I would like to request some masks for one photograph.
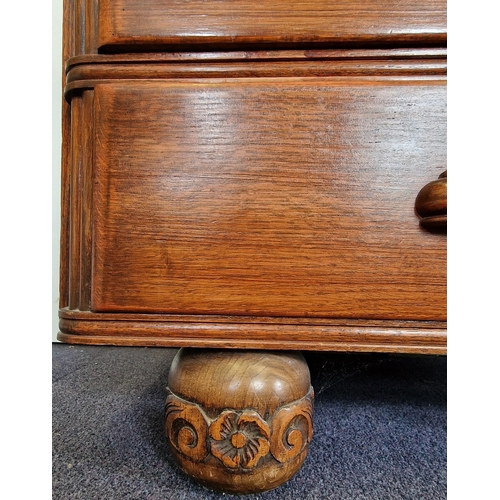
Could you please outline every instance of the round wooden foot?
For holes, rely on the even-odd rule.
[[[275,488],[287,481],[298,471],[306,457],[312,433],[313,391],[307,364],[301,354],[296,352],[246,351],[199,349],[181,349],[172,364],[168,380],[168,394],[165,407],[165,427],[173,455],[181,468],[194,479],[208,488],[230,493],[246,494],[260,492]]]

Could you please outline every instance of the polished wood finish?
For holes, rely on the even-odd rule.
[[[413,219],[413,194],[445,161],[445,88],[441,82],[400,82],[366,86],[353,81],[291,80],[282,83],[273,81],[198,84],[130,83],[97,86],[94,92],[97,119],[94,176],[94,240],[96,256],[93,268],[92,310],[245,315],[446,320],[446,242],[421,232]]]
[[[226,350],[181,349],[173,360],[168,379],[168,395],[165,407],[165,429],[173,455],[180,467],[198,482],[212,489],[233,493],[256,493],[275,488],[292,477],[298,470],[305,459],[312,436],[313,391],[307,364],[302,355],[296,352],[249,351],[245,352]]]
[[[180,315],[82,312],[63,310],[61,314],[59,339],[65,342],[102,345],[125,345],[232,348],[253,348],[346,351],[357,352],[398,352],[428,354],[446,354],[446,322],[420,321],[358,320],[354,319],[336,320],[321,318],[300,318],[199,315]]]
[[[302,77],[279,76],[283,68],[277,52],[271,53],[243,53],[163,55],[78,56],[69,60],[66,99],[73,103],[74,149],[73,166],[73,197],[82,207],[69,209],[72,271],[68,277],[75,292],[67,315],[61,310],[61,340],[73,342],[130,345],[184,345],[282,348],[272,339],[285,338],[290,348],[444,353],[446,349],[446,239],[419,229],[414,207],[415,193],[441,171],[446,160],[445,63],[443,49],[384,50],[371,54],[365,50],[285,51],[287,74],[300,73]],[[247,327],[249,317],[258,319],[274,316],[274,322],[259,330]],[[207,127],[201,127],[196,115],[205,113]],[[358,319],[364,317],[363,335],[357,335]],[[136,321],[148,312],[155,313],[154,319]],[[214,69],[230,78],[213,79]],[[357,73],[342,74],[351,63]],[[318,78],[314,72],[323,65],[324,77]],[[92,230],[83,230],[84,220],[91,221]],[[210,328],[199,317],[209,314]],[[92,311],[77,317],[69,311]],[[139,188],[143,184],[148,195],[143,199]],[[306,320],[303,327],[295,328],[296,322]],[[142,153],[131,156],[128,148]],[[252,256],[248,266],[244,255]]]
[[[178,50],[194,47],[218,49],[230,46],[291,47],[327,44],[346,45],[378,45],[383,44],[400,45],[444,43],[446,39],[446,2],[442,0],[399,1],[389,0],[339,0],[335,2],[326,2],[322,0],[268,0],[261,2],[246,0],[224,0],[213,2],[198,0],[182,0],[174,2],[167,0],[100,0],[99,5],[99,29],[98,44],[102,51],[111,52],[138,50],[168,50],[173,47]]]
[[[110,83],[115,80],[122,82],[129,81],[133,84],[136,80],[155,81],[181,81],[222,79],[234,81],[244,78],[327,78],[344,82],[347,77],[355,78],[357,83],[366,85],[375,84],[380,81],[403,81],[409,78],[413,81],[432,80],[446,82],[446,51],[442,49],[416,48],[412,49],[358,50],[307,50],[285,51],[262,51],[199,53],[174,53],[101,56],[85,55],[72,57],[67,62],[65,94],[68,101],[85,90],[93,89],[96,85]]]
[[[447,170],[440,175],[438,179],[429,183],[420,190],[415,202],[415,210],[421,218],[420,223],[424,228],[430,231],[446,231],[447,225]]]
[[[312,387],[300,350],[446,354],[446,178],[438,175],[446,169],[446,3],[442,0],[409,0],[267,1],[65,0],[62,186],[60,341],[72,343],[182,347],[169,375],[165,428],[175,458],[183,470],[206,486],[230,493],[255,493],[276,487],[294,475],[305,458],[312,435]]]

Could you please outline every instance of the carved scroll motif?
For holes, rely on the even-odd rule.
[[[165,427],[167,435],[173,447],[179,452],[197,462],[202,461],[209,453],[207,445],[207,436],[208,426],[205,417],[198,406],[183,400],[169,393],[165,405]]]
[[[313,427],[313,407],[312,403],[313,395],[313,389],[311,388],[307,396],[293,404],[282,408],[277,411],[272,421],[272,437],[270,449],[273,456],[279,461],[283,463],[290,461],[297,456],[312,439]]]
[[[313,432],[312,413],[313,388],[301,400],[280,408],[267,422],[254,410],[224,410],[216,419],[210,419],[198,405],[184,400],[170,393],[165,404],[165,423],[167,435],[174,449],[191,460],[199,462],[205,459],[210,453],[230,469],[238,469],[249,470],[255,468],[261,459],[271,454],[278,462],[285,463],[297,457],[311,441]]]

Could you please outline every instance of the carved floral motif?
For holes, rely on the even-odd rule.
[[[240,466],[246,469],[255,467],[260,458],[268,454],[270,447],[269,439],[270,431],[268,424],[254,411],[237,412],[228,410],[223,412],[210,426],[209,434],[212,439],[210,445],[212,454],[221,460],[227,467],[236,468]]]
[[[165,404],[165,428],[172,447],[178,452],[196,462],[204,460],[210,453],[230,469],[254,469],[262,457],[266,457],[269,453],[278,461],[282,463],[289,462],[300,454],[311,440],[313,431],[312,416],[313,408],[312,404],[313,392],[312,387],[308,394],[300,400],[280,408],[274,414],[267,422],[254,410],[225,410],[216,419],[210,419],[198,405],[184,400],[170,393]]]

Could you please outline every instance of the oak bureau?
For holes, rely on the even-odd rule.
[[[446,212],[446,2],[442,0],[258,0],[64,0],[64,66],[60,315],[59,340],[70,343],[180,347],[169,374],[164,427],[179,467],[205,486],[226,492],[253,493],[277,487],[294,475],[305,459],[312,436],[313,390],[302,350],[446,354],[447,283]]]

